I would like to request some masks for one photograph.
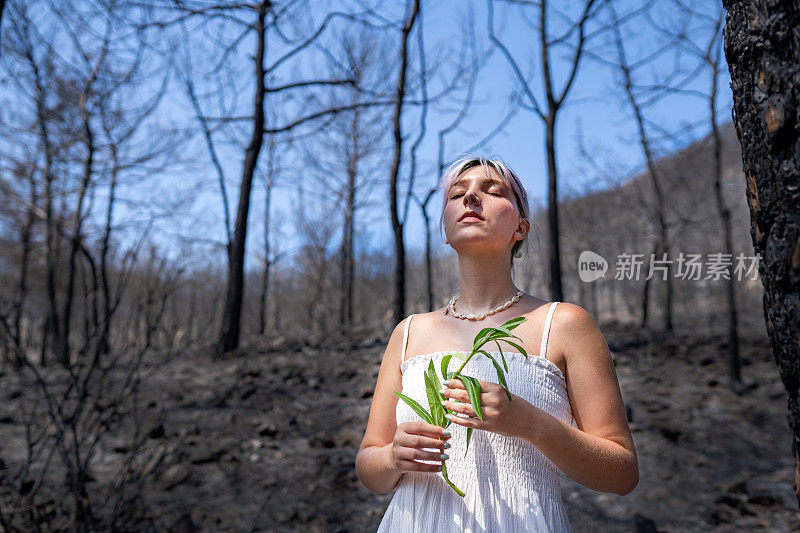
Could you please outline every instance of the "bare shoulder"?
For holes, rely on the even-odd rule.
[[[559,302],[554,312],[551,324],[551,335],[563,359],[568,371],[570,366],[574,367],[580,363],[581,359],[592,358],[611,359],[611,355],[604,337],[598,325],[590,312],[578,305],[567,302]]]
[[[559,302],[554,312],[551,327],[556,327],[577,333],[584,330],[590,330],[597,327],[595,320],[589,312],[581,306],[567,302]]]
[[[392,332],[388,341],[384,355],[384,360],[390,359],[391,360],[397,360],[398,364],[401,354],[404,331],[407,322],[409,321],[410,317],[407,317],[397,323]]]
[[[409,336],[417,338],[426,332],[436,331],[445,326],[450,325],[445,314],[446,307],[442,307],[429,312],[414,313],[412,317],[409,326],[410,331]],[[401,331],[401,339],[402,337],[402,329]],[[404,324],[404,320],[401,324]]]
[[[396,368],[398,377],[400,373],[399,368],[402,349],[402,343],[405,325],[409,318],[407,317],[395,325],[385,347],[381,360],[381,372],[390,372]]]
[[[419,313],[414,313],[412,321],[414,324],[423,322],[426,324],[436,325],[446,317],[445,312],[448,307],[444,306],[433,310],[429,312]]]

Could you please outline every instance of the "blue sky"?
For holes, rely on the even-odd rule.
[[[611,186],[588,166],[580,153],[581,143],[604,167],[617,181],[641,170],[643,159],[631,113],[619,83],[619,73],[597,58],[616,58],[606,35],[589,40],[580,70],[558,120],[557,139],[560,197]],[[147,218],[140,211],[142,205],[186,198],[178,207],[178,216],[157,221],[152,238],[171,257],[220,265],[225,261],[222,247],[209,246],[209,242],[223,242],[224,234],[217,179],[181,84],[173,77],[167,96],[153,122],[166,126],[195,128],[195,136],[176,157],[183,160],[168,170],[143,178],[120,193],[135,202],[118,210],[118,222],[132,218]],[[192,64],[207,115],[222,114],[221,108],[235,115],[249,114],[252,96],[252,38],[246,38],[213,76],[208,71],[219,51],[216,39],[231,41],[231,29],[206,23],[190,27]],[[471,11],[478,50],[491,50],[487,28],[487,5],[485,1],[422,1],[422,15],[427,65],[440,64],[427,90],[434,94],[452,74]],[[503,131],[477,153],[501,157],[521,176],[533,208],[546,205],[547,178],[543,123],[533,112],[521,108]],[[477,77],[474,102],[462,127],[447,138],[446,160],[453,160],[493,129],[507,112],[509,94],[520,86],[505,58],[495,49]],[[310,208],[331,210],[330,199],[317,194],[303,157],[295,150],[281,146],[278,155],[284,166],[273,194],[274,243],[289,254],[300,245],[295,230],[296,191],[298,182],[307,185],[305,200],[316,204]],[[651,133],[660,136],[663,130],[675,134],[670,140],[654,142],[659,154],[665,154],[707,134],[707,102],[686,91],[663,99],[645,109]],[[650,83],[676,73],[690,71],[696,60],[684,51],[679,53],[666,46],[666,38],[651,28],[642,16],[629,20],[623,27],[626,51],[632,63],[653,54],[655,58],[634,72],[637,83]],[[535,11],[495,0],[495,31],[526,75],[541,104],[543,97],[540,54],[535,31],[524,19],[535,19]],[[393,245],[388,206],[388,180],[391,157],[391,128],[388,124],[382,159],[373,161],[378,185],[365,193],[373,204],[357,213],[363,241],[356,244],[392,255]],[[437,132],[452,120],[460,103],[452,101],[429,108],[426,134],[418,152],[419,163],[415,189],[419,195],[437,183]],[[234,217],[243,155],[250,125],[242,122],[216,135]],[[261,155],[261,165],[253,190],[248,243],[248,267],[259,268],[264,236],[263,229],[265,147]],[[277,72],[277,82],[319,76],[320,56],[301,55]],[[412,255],[423,250],[422,216],[412,202],[405,230],[407,248]],[[419,107],[408,107],[404,120],[405,147],[401,191],[406,189],[408,150],[419,129]],[[676,27],[684,20],[671,0],[654,3],[651,19],[660,25]],[[722,54],[718,118],[729,121],[731,101],[727,68]],[[406,10],[403,2],[383,2],[371,22],[401,21]],[[562,86],[571,49],[559,46],[551,54],[556,88]],[[704,46],[711,34],[709,21],[695,17],[685,29],[688,37]],[[696,72],[682,88],[706,93],[711,83],[708,71]],[[575,0],[565,0],[555,4],[563,14],[575,16],[582,4]],[[295,23],[316,26],[327,11],[317,1],[311,22],[300,16]],[[414,33],[410,85],[419,85],[414,77],[418,64],[417,37]],[[621,15],[637,8],[642,3],[626,0],[613,3]],[[398,70],[393,56],[380,66],[390,82]],[[357,8],[359,1],[330,2],[330,8],[345,10]],[[229,84],[225,98],[217,98],[213,92],[220,79]],[[281,43],[274,38],[267,49],[274,59],[281,53]],[[564,28],[554,10],[550,22],[553,34]],[[164,49],[175,46],[164,34],[155,34]],[[281,109],[290,119],[297,106],[281,103]],[[401,33],[396,30],[385,34],[396,47]],[[433,201],[432,217],[438,218],[440,201]],[[436,235],[434,242],[439,250],[449,250]],[[339,237],[333,234],[331,252],[338,246]],[[591,32],[607,17],[588,25]],[[716,2],[695,9],[717,9]],[[323,34],[323,42],[336,34],[332,31]],[[98,206],[102,205],[103,191],[98,192]]]

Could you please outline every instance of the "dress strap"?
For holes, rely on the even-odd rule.
[[[547,341],[548,341],[549,331],[553,314],[554,314],[555,308],[558,302],[551,302],[546,319],[543,331],[541,344],[539,353],[542,357],[546,357]]]
[[[402,347],[402,353],[401,362],[405,362],[405,357],[409,328],[410,323],[412,318],[415,314],[412,314],[407,317],[405,321],[404,332]]]

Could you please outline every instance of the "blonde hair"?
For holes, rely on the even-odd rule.
[[[450,189],[460,176],[467,171],[478,166],[483,167],[487,177],[491,177],[492,169],[512,191],[515,197],[517,207],[521,217],[530,221],[528,197],[525,189],[516,173],[507,165],[499,159],[486,158],[467,154],[452,163],[443,176],[439,184],[442,200],[442,209],[439,221],[440,236],[442,234],[444,221],[444,209],[447,203]],[[516,242],[511,249],[511,263],[513,266],[513,259],[527,241],[527,234],[525,239]]]

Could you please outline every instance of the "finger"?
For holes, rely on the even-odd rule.
[[[445,417],[452,421],[452,422],[464,427],[476,429],[482,429],[483,422],[479,419],[470,417],[460,417],[454,414],[446,414]]]
[[[445,459],[442,459],[442,452],[438,451],[434,452],[426,451],[403,447],[398,452],[399,461],[405,461],[411,466],[419,466],[430,471],[427,467],[431,466],[436,467],[440,465]],[[432,461],[435,463],[428,463],[424,461]]]
[[[470,416],[477,417],[477,415],[475,411],[470,403],[466,402],[442,401],[442,405],[447,409]]]
[[[457,388],[466,390],[466,388],[462,381],[456,378],[452,378],[443,382],[444,385],[447,385],[451,388]],[[485,381],[479,381],[482,390],[491,390],[495,388],[501,387],[498,383]]]
[[[453,378],[445,381],[444,384],[448,386],[453,389],[461,389],[466,390],[466,389],[462,381],[458,379]]]
[[[441,470],[441,463],[437,464],[422,463],[410,460],[402,460],[397,464],[400,470],[408,471],[423,472],[437,472]]]
[[[460,401],[465,402],[469,401],[468,395],[465,389],[453,389],[447,388],[440,391],[446,398],[455,401]]]
[[[436,461],[441,462],[449,458],[448,454],[437,451],[437,452],[418,450],[413,450],[410,459],[417,461]]]
[[[412,435],[404,445],[410,448],[416,448],[418,449],[429,448],[444,450],[451,445],[443,440],[427,437],[415,435]]]
[[[423,422],[415,422],[410,425],[407,431],[409,433],[440,439],[445,439],[450,437],[449,432],[440,426]]]

